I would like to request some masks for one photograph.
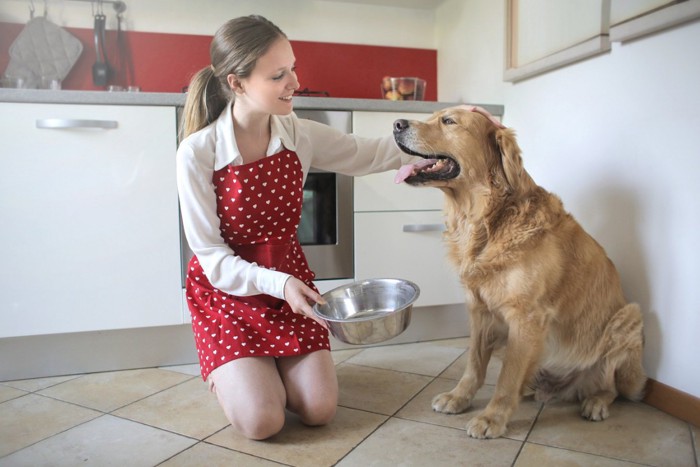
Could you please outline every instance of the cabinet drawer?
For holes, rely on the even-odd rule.
[[[380,277],[395,277],[411,280],[421,288],[421,295],[415,306],[426,306],[452,304],[464,302],[464,292],[453,266],[446,258],[446,249],[442,239],[442,231],[438,229],[445,223],[441,211],[422,211],[420,212],[371,212],[355,214],[355,271],[357,280]]]
[[[356,212],[379,211],[416,210],[440,210],[443,205],[443,196],[440,190],[433,188],[422,188],[412,187],[404,183],[394,184],[395,171],[386,172],[354,178],[354,204]],[[428,113],[367,112],[366,112],[353,112],[353,133],[368,137],[376,137],[385,136],[392,132],[394,121],[398,119],[410,119],[423,120],[429,117]]]

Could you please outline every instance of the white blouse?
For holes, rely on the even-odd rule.
[[[217,120],[201,130],[190,135],[179,144],[176,160],[178,191],[184,232],[191,249],[197,257],[210,283],[219,290],[233,295],[242,296],[265,294],[284,299],[284,286],[289,274],[268,269],[242,259],[230,248],[221,235],[213,177],[213,172],[230,165],[242,165],[242,157],[236,143],[232,117],[232,105],[228,105]],[[400,151],[390,134],[382,138],[367,138],[347,134],[321,123],[299,118],[293,113],[285,116],[272,115],[271,120],[271,136],[266,156],[274,155],[284,148],[295,151],[301,163],[305,180],[310,167],[350,175],[361,175],[395,169],[414,158]]]

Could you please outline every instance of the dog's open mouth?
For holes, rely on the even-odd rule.
[[[397,142],[401,150],[409,154],[422,157],[424,159],[418,163],[405,165],[400,168],[395,178],[395,183],[400,183],[405,181],[408,183],[420,183],[429,181],[448,180],[456,177],[460,172],[460,167],[455,160],[447,156],[435,154],[431,155],[420,154]]]

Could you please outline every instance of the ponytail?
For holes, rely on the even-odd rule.
[[[212,66],[207,66],[195,74],[190,83],[183,111],[180,139],[181,140],[193,133],[200,130],[216,120],[227,104],[229,99],[214,72]]]

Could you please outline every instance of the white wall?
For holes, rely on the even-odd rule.
[[[127,30],[154,32],[211,35],[228,19],[242,15],[261,14],[275,23],[293,40],[343,43],[422,48],[434,48],[433,30],[434,14],[432,10],[380,6],[311,0],[204,0],[200,1],[184,0],[124,0],[128,7],[124,15]],[[93,28],[93,19],[90,3],[67,0],[48,0],[48,18],[60,26],[68,27]],[[24,23],[29,19],[28,6],[30,0],[1,0],[0,5],[0,21]],[[108,28],[116,29],[115,11],[106,3],[103,10],[108,18]],[[43,14],[43,0],[35,0],[36,15]]]
[[[505,107],[504,123],[517,130],[526,167],[539,184],[560,195],[569,211],[599,240],[619,269],[627,299],[640,303],[644,311],[646,344],[644,362],[650,377],[700,398],[700,272],[700,148],[697,141],[700,128],[700,59],[696,50],[700,40],[700,21],[628,43],[615,45],[609,53],[516,84],[502,83],[504,27],[503,2],[484,0],[452,1],[442,6],[437,13],[437,32],[447,24],[451,30],[437,35],[441,100],[503,103]],[[451,68],[443,65],[461,62],[467,56],[467,61]],[[499,59],[489,60],[487,54],[499,55]]]

